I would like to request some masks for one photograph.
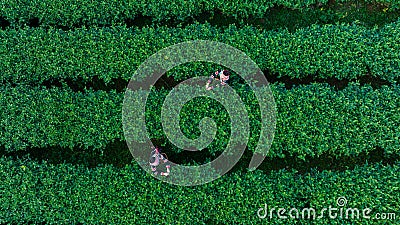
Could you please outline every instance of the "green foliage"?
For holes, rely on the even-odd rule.
[[[159,50],[180,42],[199,39],[218,41],[228,44],[244,52],[255,61],[262,70],[268,69],[273,73],[277,73],[278,77],[285,76],[292,78],[302,78],[313,75],[319,78],[357,79],[367,75],[369,67],[372,76],[387,80],[395,83],[399,76],[400,70],[400,46],[398,46],[400,21],[385,25],[382,29],[368,29],[364,27],[355,25],[317,25],[300,29],[293,33],[286,30],[274,31],[262,31],[250,26],[239,29],[233,25],[224,30],[208,25],[194,24],[184,28],[145,28],[141,29],[120,27],[106,28],[84,28],[71,31],[65,31],[54,29],[34,29],[30,28],[1,30],[0,35],[2,42],[0,46],[0,82],[39,84],[48,81],[70,79],[74,81],[89,81],[96,77],[108,84],[114,78],[130,79],[141,64],[150,56]],[[182,65],[171,70],[166,74],[180,80],[200,75],[205,76],[214,69],[203,63],[193,63],[189,65]]]
[[[140,15],[145,16],[152,17],[153,22],[172,19],[177,19],[181,21],[193,17],[198,16],[206,12],[213,13],[217,11],[235,18],[262,17],[273,7],[278,6],[283,6],[290,9],[303,9],[317,4],[327,5],[328,1],[324,0],[319,1],[313,0],[302,1],[292,0],[251,0],[247,1],[233,0],[228,2],[220,0],[206,0],[202,1],[192,0],[161,0],[141,1],[137,0],[117,1],[108,0],[98,1],[82,0],[78,1],[74,0],[67,0],[62,2],[58,2],[50,0],[33,0],[29,1],[3,0],[0,4],[0,14],[14,26],[22,25],[28,23],[30,19],[37,18],[42,25],[59,25],[71,27],[75,25],[83,24],[89,26],[113,25],[121,23],[128,19],[137,19]],[[400,5],[397,0],[366,0],[365,2],[374,4],[379,3],[387,5],[387,10],[394,10],[399,9]],[[352,2],[348,0],[342,0],[339,2]]]
[[[1,102],[0,139],[0,143],[7,149],[12,149],[19,150],[28,147],[47,147],[54,146],[67,147],[71,148],[76,147],[87,149],[88,147],[98,149],[103,148],[113,140],[123,138],[121,121],[120,116],[122,104],[123,96],[114,92],[94,91],[86,91],[83,93],[78,93],[71,90],[54,88],[48,89],[41,87],[34,88],[27,86],[18,86],[16,87],[2,86],[0,93]]]
[[[376,90],[352,82],[345,90],[337,91],[325,84],[302,85],[287,91],[282,84],[271,85],[277,107],[277,127],[272,146],[267,156],[278,160],[286,154],[302,159],[306,158],[354,156],[368,154],[378,146],[384,149],[385,154],[400,154],[400,99],[399,75],[400,71],[400,20],[378,28],[361,27],[357,21],[352,24],[314,25],[291,32],[287,29],[272,31],[262,30],[251,26],[220,28],[204,24],[193,24],[184,28],[127,28],[120,25],[143,16],[151,17],[152,22],[172,20],[186,21],[205,12],[220,13],[222,17],[247,18],[263,18],[272,7],[284,6],[289,10],[328,5],[328,1],[269,0],[229,1],[213,0],[203,1],[189,0],[111,1],[71,0],[61,1],[45,0],[37,1],[1,0],[0,5],[0,17],[10,22],[12,29],[0,30],[0,147],[10,153],[31,148],[58,148],[83,149],[88,153],[104,150],[112,142],[124,139],[121,114],[124,93],[87,90],[75,93],[65,85],[67,80],[81,84],[98,78],[100,83],[110,84],[115,79],[129,80],[139,66],[152,54],[173,44],[196,39],[220,41],[242,50],[256,62],[262,70],[267,70],[279,77],[302,78],[312,75],[316,78],[361,79],[370,75],[394,83]],[[0,160],[0,224],[257,224],[261,223],[284,224],[314,224],[316,221],[300,220],[257,219],[257,210],[266,204],[270,207],[314,207],[318,209],[336,205],[337,198],[343,196],[349,200],[347,207],[372,208],[374,212],[397,212],[400,207],[399,181],[400,163],[395,161],[392,165],[368,164],[345,171],[315,171],[302,175],[295,171],[273,171],[267,174],[257,170],[250,173],[234,172],[206,185],[194,187],[171,186],[154,179],[135,164],[119,169],[105,164],[91,169],[79,165],[39,163],[31,160],[12,159],[2,156]],[[204,117],[211,117],[218,126],[215,139],[207,148],[215,156],[221,152],[231,137],[230,117],[225,106],[207,98],[197,98],[185,105],[179,113],[182,132],[192,140],[201,134],[201,122]],[[168,141],[161,125],[161,105],[169,90],[152,91],[146,106],[146,123],[151,139]],[[248,148],[255,152],[261,124],[260,111],[253,93],[236,82],[233,74],[233,84],[246,106],[251,126]],[[215,65],[204,63],[189,63],[166,73],[177,81],[197,76],[205,76],[215,69]],[[321,219],[320,224],[398,224],[398,214],[397,221]],[[389,11],[400,9],[399,0],[364,0]],[[316,19],[327,21],[339,20],[334,12],[329,12]],[[39,85],[59,81],[64,88],[44,88]],[[39,18],[40,28],[30,28],[26,26],[34,18]],[[65,31],[53,27],[83,27]],[[133,130],[140,138],[146,134]],[[194,93],[189,87],[185,93]],[[172,152],[181,151],[175,147]]]
[[[284,157],[283,151],[300,158],[317,157],[326,153],[335,157],[357,155],[363,152],[370,152],[377,146],[384,148],[387,153],[398,153],[400,144],[399,122],[400,94],[400,87],[395,85],[374,90],[369,86],[362,86],[352,83],[345,90],[337,91],[327,85],[321,84],[304,85],[288,90],[281,85],[270,85],[277,107],[277,126],[272,146],[268,154],[269,157]],[[123,93],[96,91],[86,91],[82,93],[76,93],[69,90],[54,88],[48,89],[19,86],[14,88],[3,86],[1,90],[1,116],[0,145],[4,145],[8,151],[18,150],[33,147],[59,146],[63,147],[102,148],[114,140],[124,140],[121,117],[123,98]],[[213,117],[218,127],[217,137],[207,150],[214,154],[220,152],[228,141],[230,136],[230,128],[229,115],[224,113],[224,106],[211,101],[206,98],[200,98],[185,105],[180,114],[181,131],[195,139],[199,124],[204,115]],[[151,93],[147,102],[146,123],[150,138],[167,140],[161,125],[161,107],[168,90],[161,89]],[[245,103],[251,127],[248,147],[253,152],[259,139],[260,112],[252,92],[238,85],[237,92]]]
[[[399,144],[398,119],[400,102],[398,97],[400,93],[399,86],[389,87],[385,86],[378,90],[374,90],[369,86],[361,86],[351,82],[343,91],[335,91],[327,85],[315,84],[300,87],[289,90],[285,90],[282,85],[276,90],[274,95],[278,110],[276,135],[272,150],[275,154],[279,155],[283,149],[302,158],[307,156],[317,157],[325,152],[336,157],[343,155],[349,156],[372,150],[376,145],[385,148],[388,153],[398,152]]]
[[[379,212],[398,212],[400,199],[398,188],[400,185],[399,180],[392,177],[400,173],[400,166],[398,162],[391,166],[384,166],[380,164],[357,166],[352,170],[340,172],[334,171],[312,172],[301,176],[294,171],[279,170],[266,174],[259,170],[249,173],[238,172],[230,173],[212,182],[201,186],[187,187],[170,185],[157,180],[147,174],[135,163],[120,169],[107,165],[91,169],[67,164],[54,165],[45,162],[39,163],[29,160],[12,160],[3,156],[0,160],[1,179],[0,188],[1,198],[0,223],[11,224],[17,223],[24,224],[30,223],[37,224],[44,222],[50,224],[75,224],[79,223],[90,224],[256,224],[269,222],[275,224],[292,224],[296,221],[289,219],[278,219],[275,211],[273,218],[258,219],[257,210],[267,204],[269,209],[282,207],[288,210],[294,207],[300,210],[312,207],[318,212],[324,208],[333,207],[341,208],[337,206],[336,199],[343,196],[348,200],[347,204],[344,208],[372,208],[371,216]],[[324,218],[317,221],[323,224],[386,224],[397,221],[385,221],[362,219],[345,220],[329,218],[326,211]],[[301,224],[316,224],[312,219],[303,219]]]
[[[277,124],[275,136],[272,146],[268,155],[272,157],[284,157],[284,152],[289,152],[291,156],[296,156],[303,159],[307,157],[317,157],[327,153],[335,157],[357,155],[363,152],[370,152],[377,146],[383,147],[389,153],[397,153],[400,145],[400,135],[398,128],[400,100],[398,98],[400,91],[399,86],[389,87],[385,86],[378,90],[374,90],[369,86],[361,86],[351,82],[349,86],[341,91],[336,91],[327,85],[321,84],[315,84],[297,87],[291,90],[287,90],[281,85],[271,85],[277,107]],[[222,113],[223,106],[213,106],[205,97],[196,103],[194,101],[181,111],[181,119],[188,122],[181,129],[191,131],[192,135],[197,133],[202,116],[193,115],[193,108],[201,109],[209,115],[218,115],[216,121],[220,135],[214,143],[220,143],[221,139],[228,140],[230,133],[223,132],[229,130],[231,124],[223,121],[229,121],[229,115]],[[240,88],[238,92],[242,96],[249,114],[252,130],[248,145],[249,149],[253,151],[258,142],[260,123],[260,116],[254,96],[244,88]],[[146,118],[153,123],[148,124],[149,133],[156,138],[165,138],[160,121],[156,116],[159,112],[151,110]],[[148,105],[161,108],[162,102],[168,91],[159,91],[165,93],[157,93],[149,100]],[[218,152],[222,150],[224,145],[220,144],[212,145],[208,148],[211,152]]]

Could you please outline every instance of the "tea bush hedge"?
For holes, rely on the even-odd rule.
[[[39,84],[50,81],[57,81],[62,82],[67,79],[85,82],[91,81],[96,77],[107,84],[114,79],[120,78],[127,81],[147,58],[158,51],[171,45],[190,40],[210,40],[222,42],[241,50],[254,60],[261,69],[276,73],[278,77],[287,76],[291,78],[304,78],[311,75],[317,78],[359,79],[365,76],[377,77],[394,83],[398,82],[400,71],[400,47],[398,43],[400,36],[400,21],[388,24],[381,29],[373,28],[368,29],[358,25],[315,25],[292,32],[286,30],[274,31],[265,31],[249,26],[238,28],[233,25],[226,29],[217,28],[207,24],[195,24],[182,28],[128,28],[124,27],[102,28],[85,28],[68,31],[53,29],[29,28],[0,30],[0,38],[3,43],[0,47],[0,82]],[[167,72],[167,76],[173,76],[177,81],[200,75],[204,76],[214,69],[211,65],[203,63],[193,63],[189,65],[183,65]]]
[[[112,162],[103,158],[113,154],[117,145],[109,146],[115,141],[124,141],[121,116],[124,94],[116,91],[72,90],[67,85],[86,86],[86,82],[98,82],[113,87],[130,79],[138,67],[152,54],[173,44],[196,39],[220,41],[242,50],[256,62],[263,71],[268,71],[275,77],[328,79],[353,80],[346,88],[338,91],[326,84],[299,85],[287,90],[283,84],[271,84],[277,106],[277,127],[272,147],[267,156],[273,160],[291,156],[302,159],[335,158],[373,154],[376,147],[383,148],[386,160],[392,154],[399,154],[400,88],[398,84],[400,71],[400,20],[378,27],[366,28],[356,22],[352,24],[314,25],[291,32],[287,28],[269,31],[250,26],[214,27],[208,24],[193,24],[186,27],[127,28],[126,25],[141,19],[164,23],[187,21],[203,14],[221,13],[223,17],[233,16],[236,20],[264,17],[272,7],[303,10],[338,3],[354,3],[348,0],[309,0],[239,1],[203,0],[113,1],[67,0],[63,1],[41,0],[1,0],[0,5],[0,25],[6,28],[0,30],[0,151],[6,155],[19,155],[27,152],[36,155],[54,148],[53,156],[70,147],[76,155],[84,153],[83,162],[95,152],[104,152],[101,162]],[[134,161],[122,168],[105,165],[89,168],[74,161],[75,156],[68,160],[74,164],[53,164],[46,161],[38,162],[25,156],[21,159],[0,155],[0,224],[298,224],[400,224],[400,204],[399,179],[400,163],[397,156],[388,164],[349,165],[350,170],[340,171],[310,169],[305,173],[294,170],[264,171],[258,170],[250,172],[232,171],[221,178],[205,185],[192,187],[173,186],[155,179],[141,169]],[[372,208],[372,217],[377,213],[396,213],[396,218],[391,220],[346,219],[290,220],[271,218],[259,219],[256,212],[262,207],[309,208],[337,207],[338,197],[345,197],[349,208]],[[217,137],[207,149],[214,156],[220,153],[229,138],[229,118],[223,105],[206,98],[198,98],[186,104],[180,113],[181,130],[187,137],[196,138],[199,134],[198,124],[204,116],[210,116],[218,124]],[[233,86],[246,104],[251,127],[248,149],[255,152],[261,121],[257,102],[249,87],[241,86],[233,73]],[[151,92],[145,115],[151,139],[167,141],[160,122],[161,104],[169,90],[162,88]],[[208,75],[216,66],[205,63],[192,63],[168,71],[167,75],[179,81],[196,76]],[[374,9],[399,10],[400,2],[395,0],[366,0],[362,3],[373,4]],[[370,85],[360,86],[357,81],[372,77],[390,82],[391,86],[380,85],[375,91]],[[332,21],[334,12],[322,15],[319,19]],[[185,93],[194,93],[194,89],[183,87]],[[170,152],[177,153],[181,150],[173,147]],[[259,87],[260,92],[268,92],[266,88]],[[54,84],[63,88],[50,87]]]
[[[212,182],[201,186],[189,187],[170,185],[157,180],[146,173],[134,162],[121,169],[106,165],[90,169],[79,165],[39,163],[31,160],[19,160],[1,157],[0,162],[1,179],[0,186],[1,199],[0,224],[37,224],[41,223],[52,224],[218,224],[256,224],[269,222],[275,224],[315,224],[316,222],[326,224],[396,224],[399,220],[398,210],[400,206],[398,189],[400,180],[394,178],[400,171],[400,165],[398,161],[392,165],[368,164],[344,171],[315,171],[302,175],[293,170],[289,171],[282,170],[265,173],[259,170],[247,173],[239,172],[232,172]],[[359,219],[345,219],[345,213],[341,219],[337,210],[336,219],[331,219],[326,211],[323,218],[314,220],[305,213],[304,219],[289,219],[279,219],[276,212],[280,207],[285,208],[287,217],[289,209],[296,208],[301,212],[304,208],[315,208],[317,218],[322,209],[331,207],[345,210],[349,208],[358,208],[362,214],[362,209],[371,208],[369,216],[373,217],[377,213],[397,213],[397,220],[387,220],[365,219],[361,215]],[[256,212],[267,204],[269,210],[276,207],[272,218],[259,219]],[[336,200],[343,196],[348,200],[345,206],[339,207]],[[173,176],[173,167],[170,174]]]
[[[277,107],[277,127],[269,157],[285,157],[283,151],[300,158],[317,157],[326,153],[335,157],[355,155],[373,150],[377,146],[384,148],[387,154],[398,153],[400,144],[399,140],[400,99],[400,87],[395,85],[374,90],[369,86],[361,86],[352,82],[345,90],[336,91],[326,84],[302,85],[287,91],[282,84],[272,84],[271,88]],[[23,86],[11,87],[3,85],[0,89],[1,108],[0,131],[0,143],[7,151],[22,150],[28,147],[43,147],[54,146],[89,149],[101,149],[114,140],[124,140],[122,125],[122,115],[123,93],[88,90],[82,93],[66,89]],[[214,118],[218,126],[219,137],[209,146],[209,151],[214,154],[219,152],[229,139],[230,122],[220,122],[229,120],[229,115],[223,113],[224,107],[203,97],[198,100],[189,102],[180,113],[182,132],[192,138],[198,136],[198,124],[205,114]],[[151,93],[147,103],[146,122],[150,138],[166,140],[161,123],[161,107],[168,90],[160,89]],[[259,139],[260,115],[257,103],[251,91],[238,85],[237,91],[244,102],[252,129],[248,146],[253,152]],[[260,87],[261,92],[268,90]],[[194,92],[190,88],[185,91]],[[132,123],[138,122],[132,119]]]
[[[267,13],[269,9],[275,6],[282,6],[294,9],[303,9],[318,3],[326,5],[329,0],[323,0],[319,1],[313,0],[304,1],[288,0],[276,0],[272,1],[262,0],[253,0],[244,2],[237,0],[227,2],[220,0],[186,1],[182,0],[176,1],[171,0],[145,1],[136,0],[120,1],[105,0],[99,1],[82,0],[78,1],[74,0],[68,0],[61,2],[46,0],[41,1],[37,0],[26,1],[8,0],[3,0],[0,4],[0,16],[2,16],[14,26],[18,26],[29,23],[31,19],[37,18],[41,25],[58,25],[71,27],[75,25],[84,24],[88,26],[107,25],[114,25],[123,22],[127,19],[135,19],[141,16],[151,17],[153,22],[164,21],[171,19],[177,19],[181,21],[193,17],[198,16],[206,12],[214,13],[216,11],[238,18],[246,18],[250,16],[261,17]],[[385,4],[389,10],[395,10],[399,8],[400,4],[395,0],[368,0],[364,2],[375,4]],[[350,0],[341,0],[340,2],[348,3]]]
[[[4,145],[6,149],[24,149],[27,147],[46,147],[50,146],[87,148],[104,148],[111,141],[115,139],[122,139],[123,135],[121,131],[122,127],[120,123],[120,111],[123,95],[112,92],[96,91],[98,92],[89,91],[85,93],[81,93],[66,89],[37,87],[33,88],[26,86],[20,86],[14,87],[6,86],[2,86],[0,95],[1,101],[1,128],[0,133],[1,145]]]

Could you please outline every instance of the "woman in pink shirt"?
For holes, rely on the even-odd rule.
[[[151,153],[149,161],[149,163],[151,167],[151,169],[154,175],[158,175],[159,174],[162,176],[168,176],[170,172],[170,164],[165,154],[166,153],[161,153],[161,149],[158,147],[156,147]],[[160,164],[160,160],[162,160],[166,165],[166,171],[168,172],[162,172],[157,170],[157,166]]]

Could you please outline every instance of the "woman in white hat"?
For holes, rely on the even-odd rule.
[[[211,82],[215,79],[215,80],[220,81],[220,84],[217,84],[216,87],[219,85],[223,86],[227,84],[228,81],[230,76],[230,72],[227,70],[218,70],[210,76],[209,80],[207,81],[206,88],[208,90],[210,90],[214,88],[213,86],[210,86]]]

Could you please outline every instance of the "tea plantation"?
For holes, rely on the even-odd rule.
[[[400,2],[396,0],[326,0],[316,1],[272,0],[225,1],[219,0],[98,1],[80,0],[53,1],[47,0],[36,1],[2,0],[0,7],[0,224],[400,224]],[[125,126],[134,127],[129,132],[143,136],[139,119],[143,116],[149,139],[163,150],[170,161],[184,166],[196,166],[207,163],[219,157],[227,146],[244,144],[229,140],[246,134],[245,125],[236,130],[226,107],[214,99],[203,96],[197,88],[180,83],[188,79],[204,77],[204,87],[208,77],[218,69],[227,68],[210,62],[190,62],[164,72],[151,89],[131,90],[129,84],[140,84],[143,78],[136,72],[150,56],[172,45],[195,40],[217,41],[238,49],[255,62],[269,83],[265,86],[246,83],[247,77],[233,71],[228,84],[240,98],[248,117],[249,133],[243,156],[233,168],[218,179],[198,186],[181,186],[168,183],[174,176],[174,164],[168,177],[154,177],[141,167],[151,167],[135,159],[130,145],[136,141],[127,138]],[[180,130],[190,141],[202,135],[202,125],[206,117],[211,118],[216,126],[214,139],[203,150],[196,152],[185,151],[172,141],[162,122],[163,104],[177,84],[182,96],[198,95],[178,110]],[[272,95],[276,108],[268,108],[274,113],[275,131],[268,133],[271,143],[261,144],[265,119],[259,103],[272,99],[258,98],[257,94]],[[126,124],[123,116],[127,93],[138,102],[148,95],[147,101],[137,105],[147,110],[142,114],[134,114]],[[254,171],[247,168],[253,155],[262,155],[264,160]],[[209,92],[223,91],[227,87],[218,87]],[[194,147],[200,150],[203,143],[197,143]]]

